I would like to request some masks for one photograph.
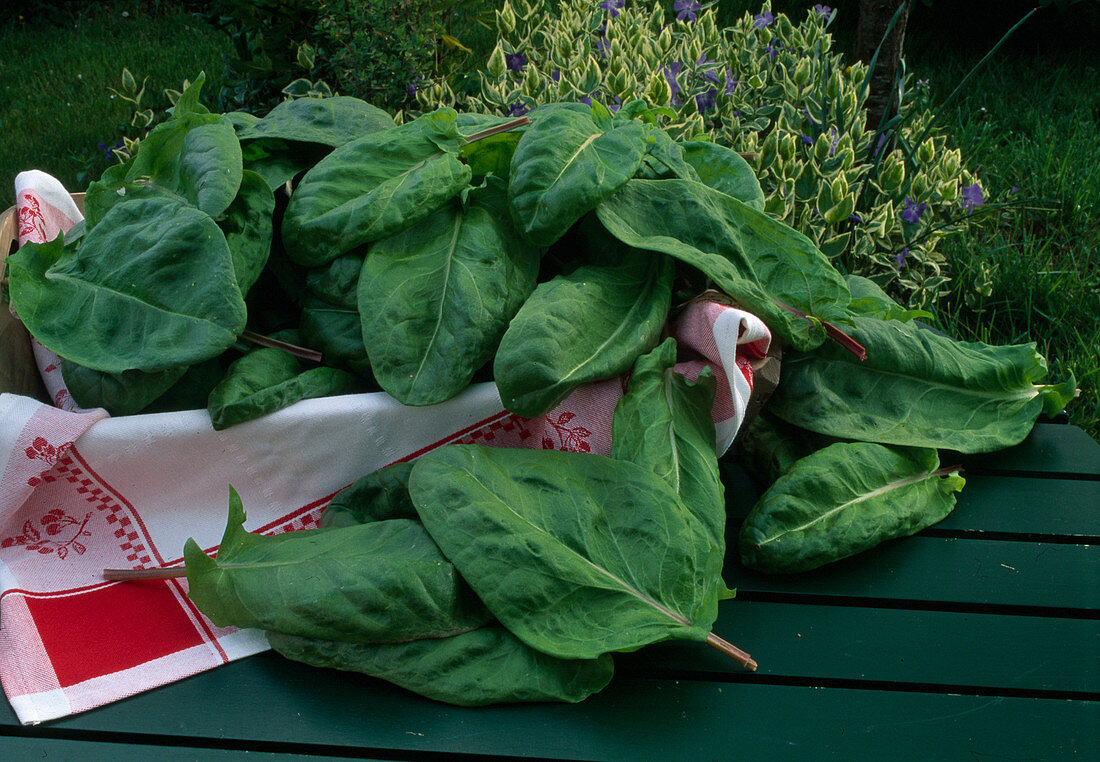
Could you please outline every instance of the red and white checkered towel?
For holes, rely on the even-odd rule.
[[[525,419],[503,410],[494,384],[476,384],[450,401],[429,407],[405,407],[384,392],[307,400],[266,417],[216,432],[205,410],[111,418],[102,410],[76,412],[50,351],[39,346],[38,360],[55,407],[12,394],[0,395],[0,681],[21,723],[35,723],[83,711],[269,648],[261,631],[214,627],[186,597],[186,580],[105,582],[100,574],[104,568],[144,568],[181,565],[184,541],[191,536],[211,553],[219,543],[226,519],[230,483],[241,493],[251,531],[274,533],[312,527],[334,493],[373,470],[455,442],[610,453],[612,411],[623,390],[621,378],[583,386],[543,418]],[[740,426],[752,387],[750,360],[765,357],[771,338],[756,316],[705,298],[694,303],[670,329],[682,348],[694,349],[699,358],[676,367],[693,380],[706,364],[713,368],[719,387],[714,409],[719,451],[724,453]],[[24,173],[17,193],[21,240],[47,241],[80,217],[59,183],[41,173]]]

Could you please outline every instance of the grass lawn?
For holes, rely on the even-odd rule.
[[[107,167],[107,156],[96,143],[115,144],[133,112],[132,105],[109,93],[108,87],[119,88],[122,68],[129,68],[139,83],[148,75],[143,106],[166,108],[163,88],[179,89],[184,78],[194,79],[201,70],[207,73],[206,93],[217,92],[224,65],[222,55],[228,44],[228,37],[185,13],[171,9],[155,14],[144,12],[136,1],[66,6],[79,10],[61,25],[42,19],[0,25],[0,49],[7,53],[0,58],[0,123],[4,134],[0,146],[0,210],[14,204],[14,176],[24,169],[40,169],[56,176],[70,191],[82,190]]]
[[[1052,380],[1060,381],[1073,371],[1083,393],[1069,408],[1070,420],[1100,441],[1100,260],[1100,53],[1083,50],[1000,54],[968,84],[965,94],[944,111],[942,119],[968,166],[976,169],[989,196],[1014,188],[1010,207],[982,209],[986,222],[977,230],[944,246],[955,281],[938,305],[937,320],[942,330],[959,338],[1001,344],[1034,341],[1050,362]],[[109,3],[66,6],[81,9],[62,23],[16,21],[0,28],[0,44],[9,54],[0,60],[0,120],[5,138],[0,144],[0,209],[13,204],[12,180],[18,171],[37,167],[56,176],[71,190],[81,190],[107,166],[107,157],[96,143],[114,144],[134,109],[107,89],[118,86],[123,66],[140,79],[148,75],[146,106],[164,108],[162,90],[207,71],[206,101],[212,104],[222,73],[226,36],[183,12],[136,0]],[[982,53],[925,45],[908,64],[917,78],[928,79],[937,99],[943,99],[979,59]]]

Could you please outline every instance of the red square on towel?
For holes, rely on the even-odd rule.
[[[39,597],[28,594],[26,604],[34,621],[62,688],[93,678],[126,669],[181,650],[202,644],[203,640],[192,621],[181,608],[167,581],[116,584],[77,592]]]

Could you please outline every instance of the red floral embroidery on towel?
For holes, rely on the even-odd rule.
[[[26,448],[25,453],[30,460],[41,460],[49,465],[38,476],[28,479],[28,486],[36,486],[41,482],[54,480],[49,474],[62,454],[73,445],[72,440],[57,446],[52,445],[43,437],[36,437],[31,446]]]
[[[555,421],[548,415],[544,418],[554,429],[558,436],[561,450],[576,452],[591,452],[590,444],[584,440],[591,435],[590,431],[581,426],[569,428],[568,424],[575,418],[575,414],[571,412],[562,412]],[[544,436],[542,441],[543,449],[555,449],[555,444],[552,437]]]
[[[92,514],[88,513],[81,519],[70,516],[60,509],[53,509],[40,518],[39,523],[41,530],[29,519],[23,525],[22,534],[5,538],[0,544],[0,548],[23,546],[29,551],[35,551],[42,555],[55,554],[63,561],[69,554],[70,550],[81,556],[88,548],[78,539],[91,536],[86,526]],[[68,535],[67,539],[54,539],[61,535]]]
[[[20,237],[32,236],[44,241],[46,236],[45,225],[45,218],[42,213],[37,199],[30,193],[24,193],[23,198],[26,204],[18,209],[18,233]]]

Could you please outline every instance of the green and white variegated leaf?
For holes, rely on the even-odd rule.
[[[340,146],[305,173],[291,197],[283,219],[282,237],[289,256],[302,265],[319,265],[364,244],[390,236],[429,215],[467,186],[472,172],[457,156],[463,140],[455,125],[455,111],[442,109],[400,126],[373,133]]]
[[[467,386],[476,370],[488,361],[517,310],[535,287],[542,251],[520,240],[508,214],[504,181],[490,177],[486,184],[450,201],[421,221],[371,246],[358,281],[358,308],[374,376],[383,389],[407,405],[429,405],[449,399]]]
[[[950,449],[965,453],[987,452],[1017,444],[1027,436],[1040,412],[1057,412],[1072,398],[1075,383],[1072,378],[1060,385],[1041,384],[1047,373],[1046,363],[1031,344],[992,346],[977,342],[958,342],[912,323],[856,316],[850,335],[867,349],[867,359],[861,362],[837,345],[826,345],[811,353],[785,355],[781,381],[767,408],[775,415],[798,426],[837,438],[892,444]]]
[[[524,133],[515,149],[510,169],[509,196],[518,230],[535,245],[548,246],[558,239],[578,220],[633,176],[641,163],[647,148],[646,135],[652,129],[638,121],[598,124],[591,109],[581,104],[553,104],[536,110],[530,115],[533,123]]]
[[[677,179],[659,180],[631,180],[597,207],[596,213],[601,223],[623,243],[636,248],[662,252],[695,267],[748,310],[759,316],[772,330],[796,348],[809,349],[820,345],[826,336],[821,322],[845,317],[850,295],[843,278],[809,239],[793,229],[729,195],[698,182]],[[787,307],[798,309],[812,320],[792,313]]]
[[[724,554],[725,518],[724,490],[719,474],[712,409],[715,392],[715,380],[707,371],[694,384],[672,369],[676,359],[676,341],[669,337],[657,348],[636,360],[627,392],[616,406],[613,421],[612,457],[633,462],[654,472],[672,486],[688,509],[701,521],[718,551]]]
[[[670,485],[651,471],[630,462],[573,452],[451,445],[428,453],[415,462],[409,484],[413,502],[432,538],[501,623],[531,647],[559,658],[593,658],[610,651],[632,650],[667,638],[705,639],[717,613],[721,557],[711,546],[706,531],[684,506]]]
[[[494,377],[505,408],[520,415],[531,418],[545,414],[581,384],[609,378],[629,370],[635,359],[655,345],[665,324],[671,301],[672,264],[668,258],[644,252],[624,250],[620,265],[585,265],[538,285],[511,322],[501,340],[494,362]]]
[[[885,540],[911,535],[945,518],[956,505],[955,493],[963,488],[965,480],[955,472],[941,472],[935,449],[890,447],[872,443],[836,443],[799,460],[766,491],[744,521],[738,539],[743,564],[767,572],[803,572],[874,547]]]

